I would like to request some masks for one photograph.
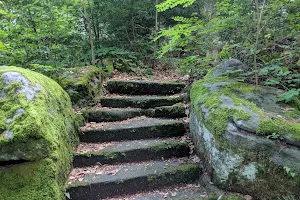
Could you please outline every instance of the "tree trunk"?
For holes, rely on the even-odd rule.
[[[256,70],[255,77],[255,82],[257,87],[258,85],[258,74],[257,57],[257,50],[259,41],[259,37],[261,32],[261,25],[262,17],[266,0],[264,0],[263,5],[259,14],[257,11],[258,20],[257,25],[256,40],[255,39],[254,53],[254,69]]]
[[[158,33],[158,11],[156,8],[155,21],[155,37],[157,37]],[[154,44],[154,58],[156,58],[157,54],[157,41],[158,43],[157,39]],[[160,1],[156,0],[156,5],[159,3],[159,2]]]
[[[92,31],[90,18],[88,17],[86,7],[85,2],[83,2],[84,12],[84,17],[86,21],[88,27],[89,39],[91,48],[91,52],[92,56],[91,54],[92,65],[94,65],[95,67],[96,63],[95,58],[94,46],[93,35]]]

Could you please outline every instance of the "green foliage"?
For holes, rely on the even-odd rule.
[[[187,7],[193,4],[196,0],[167,0],[165,1],[160,4],[156,6],[158,10],[158,11],[162,12],[180,5],[184,6],[182,7]]]
[[[57,68],[56,68],[52,66],[47,66],[36,64],[31,64],[28,68],[32,70],[33,71],[35,71],[50,77],[50,76],[54,74]]]
[[[294,172],[296,171],[287,166],[285,166],[283,167],[287,175],[292,178],[295,178],[297,174],[298,173]]]
[[[96,51],[97,58],[99,59],[99,66],[101,67],[110,74],[114,69],[118,69],[117,70],[126,72],[135,71],[138,67],[142,67],[143,63],[138,59],[137,54],[138,53],[128,51],[128,50],[121,49],[114,47],[110,47],[108,48],[103,48]]]
[[[267,136],[268,140],[269,139],[277,140],[281,138],[280,137],[281,135],[277,133],[272,133],[272,134]]]
[[[69,67],[91,65],[91,52],[88,24],[88,19],[91,23],[92,41],[94,41],[96,59],[101,60],[106,56],[117,55],[118,59],[123,58],[123,63],[128,63],[132,66],[136,59],[149,59],[153,49],[151,42],[153,29],[155,22],[155,3],[151,0],[120,0],[116,1],[106,0],[91,0],[83,1],[79,0],[51,1],[44,1],[40,0],[32,1],[22,1],[12,0],[10,1],[1,1],[0,6],[0,64],[7,65],[28,66],[33,63],[46,66],[63,67]],[[134,58],[128,61],[130,55],[134,52]],[[88,12],[84,14],[84,6]]]
[[[98,54],[104,53],[102,49],[105,51],[112,47],[120,50],[125,50],[131,52],[136,52],[140,56],[147,56],[151,53],[153,48],[151,45],[152,29],[155,24],[155,1],[149,0],[119,0],[115,1],[107,0],[89,0],[88,10],[92,23],[93,34],[95,42],[95,49]]]
[[[190,56],[183,59],[181,60],[179,69],[182,74],[189,74],[198,79],[206,75],[207,73],[216,63],[213,57],[213,56],[202,57],[198,56]]]
[[[300,15],[297,11],[300,6],[300,0],[291,1],[289,0],[273,0],[267,1],[263,6],[263,1],[257,1],[260,3],[256,7],[253,1],[233,0],[214,0],[206,1],[199,0],[195,1],[178,1],[178,4],[190,5],[192,2],[194,7],[199,7],[195,13],[191,13],[190,17],[174,17],[176,25],[168,29],[162,30],[156,39],[164,42],[160,54],[160,58],[164,55],[174,56],[174,52],[179,52],[184,54],[184,62],[191,64],[183,72],[201,76],[210,64],[205,64],[206,58],[212,56],[216,62],[232,58],[238,58],[249,66],[249,71],[247,75],[249,83],[254,83],[255,76],[258,75],[258,80],[260,84],[268,85],[286,90],[287,92],[282,95],[278,100],[286,102],[296,100],[299,95],[299,66],[300,54],[299,25]],[[170,0],[166,0],[157,7],[163,11],[178,5]],[[239,77],[241,81],[246,81],[245,77]],[[203,67],[203,71],[198,69]]]
[[[1,45],[0,46],[0,64],[9,65],[20,65],[25,66],[31,63],[40,63],[40,64],[56,66],[71,65],[80,60],[80,52],[84,51],[80,32],[76,30],[78,18],[76,15],[77,5],[73,0],[61,1],[19,1],[13,0],[11,1],[3,1],[0,5],[0,9],[5,11],[1,17],[0,32]]]
[[[298,73],[293,74],[292,70],[287,67],[281,67],[280,65],[274,64],[275,65],[271,65],[263,67],[257,70],[253,70],[245,73],[240,73],[243,71],[239,70],[235,70],[227,71],[224,75],[231,77],[231,75],[235,75],[235,79],[242,82],[246,81],[251,82],[251,77],[253,77],[256,73],[259,75],[260,79],[265,80],[261,83],[267,86],[272,86],[279,87],[279,88],[287,90],[287,91],[280,95],[278,99],[278,101],[283,101],[286,103],[290,102],[294,100],[299,101],[298,99],[300,92],[300,74]]]
[[[284,93],[280,96],[279,101],[289,102],[295,99],[299,101],[298,96],[299,98],[300,93],[300,89],[298,89],[292,88],[292,89]]]

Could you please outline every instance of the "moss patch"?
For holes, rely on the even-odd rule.
[[[160,142],[158,143],[153,147],[151,149],[156,152],[160,152],[164,151],[168,149],[181,149],[187,146],[187,144],[183,142]]]
[[[202,120],[203,118],[201,109],[198,108],[200,104],[204,104],[205,108],[209,110],[210,116],[207,121],[203,120],[211,131],[218,136],[222,135],[226,129],[228,122],[233,119],[240,120],[246,120],[250,119],[250,115],[244,111],[239,110],[234,108],[229,108],[225,109],[221,107],[222,101],[220,98],[221,94],[231,98],[234,102],[234,106],[244,106],[248,107],[251,111],[259,115],[261,123],[257,131],[258,134],[265,135],[267,136],[275,133],[279,135],[291,134],[294,139],[300,139],[300,124],[296,122],[287,120],[287,119],[276,117],[270,117],[261,109],[254,103],[248,100],[238,97],[236,93],[244,94],[255,93],[259,93],[261,88],[255,88],[254,86],[245,84],[243,83],[235,82],[226,77],[222,77],[216,78],[205,77],[204,79],[196,82],[193,86],[191,90],[191,98],[192,104],[198,113]],[[224,82],[229,83],[225,85],[220,85],[215,91],[211,92],[209,87],[206,85]],[[298,112],[297,108],[292,108],[294,109],[293,114]]]
[[[211,194],[206,198],[200,198],[197,200],[245,200],[245,199],[239,196],[231,195],[224,195],[220,198],[219,199],[220,195],[212,194]]]
[[[75,116],[73,114],[69,97],[56,82],[40,74],[31,71],[16,67],[1,67],[0,72],[0,87],[6,95],[5,98],[0,98],[0,154],[1,160],[7,161],[12,160],[27,160],[28,162],[10,167],[0,170],[0,178],[3,183],[0,187],[1,197],[7,200],[20,199],[20,200],[63,199],[65,184],[72,161],[73,150],[78,141],[77,136],[78,126],[74,120]],[[14,82],[10,84],[5,84],[2,75],[7,72],[16,72],[30,81],[29,87],[36,87],[39,89],[32,100],[28,100],[28,97],[20,91],[22,86],[20,82]],[[4,132],[6,131],[13,132],[11,138],[5,137]],[[16,116],[16,112],[22,108],[23,112]]]
[[[277,117],[273,117],[271,118],[270,118],[262,120],[260,125],[257,131],[259,134],[266,135],[271,135],[274,133],[280,135],[289,134],[291,135],[293,139],[300,140],[300,123],[293,122],[287,121],[281,118]]]
[[[50,76],[55,80],[67,91],[71,98],[72,104],[79,106],[90,105],[94,104],[97,98],[101,95],[102,89],[102,82],[105,76],[104,72],[100,69],[96,67],[92,66],[82,67],[62,69],[55,74]]]
[[[294,194],[300,195],[299,186],[300,188],[300,177],[298,176],[292,177],[287,174],[283,167],[274,164],[265,153],[260,153],[256,154],[249,154],[245,159],[249,162],[254,159],[257,164],[258,162],[258,172],[255,180],[250,182],[246,180],[237,177],[238,175],[233,172],[230,174],[230,178],[228,182],[229,189],[245,193],[252,194],[253,197],[257,199],[276,199],[284,194],[289,195],[296,195]]]
[[[37,65],[31,67],[31,69],[39,72],[53,79],[59,83],[62,87],[69,95],[74,106],[86,106],[94,104],[96,99],[101,95],[102,89],[102,84],[103,80],[106,75],[104,71],[94,66],[90,66],[70,68],[60,68],[48,70],[45,70],[45,67],[50,67],[48,66]]]

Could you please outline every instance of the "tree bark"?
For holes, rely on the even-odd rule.
[[[84,16],[84,17],[86,21],[88,28],[89,38],[91,49],[91,59],[92,65],[96,66],[94,65],[96,65],[95,57],[94,46],[93,35],[92,31],[90,18],[88,17],[85,3],[83,0]]]
[[[264,0],[263,5],[259,14],[257,11],[258,17],[257,28],[255,44],[254,49],[254,69],[256,70],[255,77],[255,81],[257,87],[258,85],[258,74],[257,57],[257,50],[259,41],[259,37],[261,32],[261,25],[262,17],[266,0]]]
[[[158,11],[156,8],[155,21],[155,37],[157,37],[158,33]],[[154,58],[156,58],[157,54],[157,41],[158,43],[157,39],[154,44]],[[156,0],[156,5],[159,3],[159,2],[160,1]]]

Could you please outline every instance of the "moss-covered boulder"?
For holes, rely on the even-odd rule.
[[[71,99],[72,103],[75,107],[86,106],[90,105],[95,104],[102,92],[102,85],[103,81],[104,73],[101,69],[93,66],[78,67],[70,68],[56,68],[48,66],[36,65],[31,65],[30,69],[41,73],[45,75],[50,77],[59,83],[62,87],[69,95]]]
[[[0,172],[0,199],[11,200],[59,200],[64,199],[64,192],[65,184],[71,165],[73,150],[78,141],[77,136],[77,126],[74,121],[74,116],[71,107],[71,102],[68,95],[56,82],[45,76],[22,68],[1,66],[0,69]]]
[[[234,81],[226,77],[223,77],[212,71],[202,80],[195,82],[191,90],[191,109],[190,124],[191,136],[194,141],[197,152],[204,162],[208,170],[211,172],[213,181],[220,187],[239,192],[251,195],[258,199],[274,199],[285,196],[292,195],[296,197],[300,196],[300,117],[297,102],[294,102],[294,106],[279,104],[275,98],[283,92],[274,88],[264,87],[257,87]]]

